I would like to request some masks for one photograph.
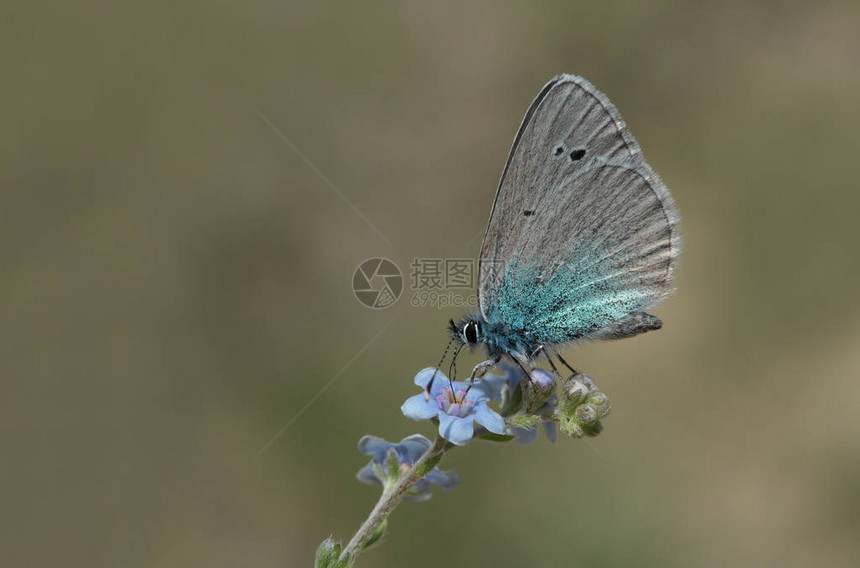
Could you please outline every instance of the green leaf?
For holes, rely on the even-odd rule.
[[[418,477],[422,478],[428,474],[441,460],[443,456],[440,454],[429,459],[418,466],[417,473]]]
[[[480,440],[481,439],[494,442],[508,442],[515,439],[515,436],[509,435],[504,435],[491,433],[487,432],[489,433],[480,436]]]
[[[376,527],[368,540],[364,545],[362,549],[367,549],[378,541],[384,534],[387,527],[387,521],[385,521]]]

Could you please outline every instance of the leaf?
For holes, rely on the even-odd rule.
[[[515,436],[511,435],[505,435],[490,433],[489,432],[479,437],[481,439],[493,442],[508,442],[515,439]]]

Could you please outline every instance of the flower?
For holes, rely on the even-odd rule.
[[[421,435],[413,435],[403,439],[397,445],[377,437],[366,435],[358,443],[359,452],[372,457],[371,461],[357,473],[357,478],[364,483],[390,486],[397,482],[400,475],[408,471],[414,464],[432,445],[430,440]],[[435,466],[428,474],[414,484],[403,499],[410,501],[423,501],[432,497],[430,484],[437,485],[447,490],[454,488],[459,482],[459,474],[453,470],[443,471]],[[387,462],[392,454],[396,461],[396,472],[389,471]]]
[[[415,384],[426,389],[435,372],[436,376],[428,397],[423,393],[408,398],[401,408],[404,415],[415,420],[422,420],[437,418],[439,422],[439,435],[455,445],[463,445],[475,436],[475,422],[490,432],[503,435],[505,431],[505,422],[501,415],[490,409],[487,403],[492,399],[490,387],[481,380],[476,380],[469,390],[467,382],[450,382],[444,374],[433,368],[425,368],[415,376]]]

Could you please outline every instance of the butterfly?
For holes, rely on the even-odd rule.
[[[573,372],[558,350],[584,341],[626,338],[662,327],[661,320],[647,312],[672,292],[671,285],[680,248],[679,216],[667,187],[645,161],[641,149],[610,100],[583,77],[565,74],[554,78],[544,86],[527,111],[512,146],[500,180],[479,258],[478,311],[450,324],[451,339],[445,353],[456,343],[452,364],[462,347],[483,347],[488,358],[473,369],[470,382],[506,357],[524,369],[543,354],[554,368],[553,355]]]

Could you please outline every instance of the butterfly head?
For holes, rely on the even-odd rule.
[[[472,347],[483,341],[483,335],[481,322],[477,319],[473,317],[466,317],[456,323],[452,318],[449,323],[449,330],[453,339],[462,345]]]

